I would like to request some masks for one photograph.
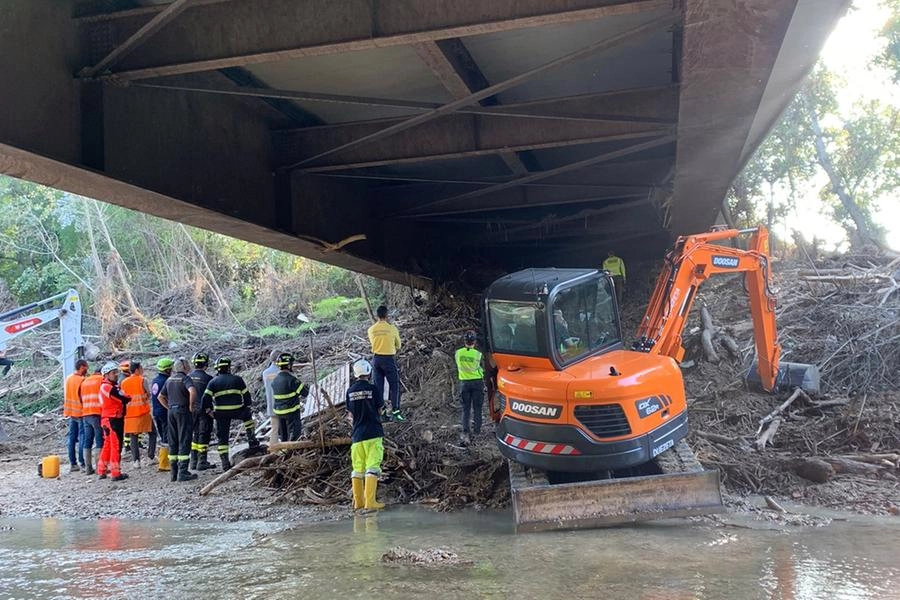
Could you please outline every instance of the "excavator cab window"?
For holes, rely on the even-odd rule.
[[[561,287],[551,296],[552,316],[552,349],[561,366],[565,366],[593,354],[621,343],[621,334],[614,301],[614,295],[610,277],[600,277],[565,287]]]
[[[543,338],[545,314],[542,304],[531,302],[497,301],[489,301],[488,306],[490,331],[493,351],[500,353],[536,356],[545,356],[546,352],[540,342]]]

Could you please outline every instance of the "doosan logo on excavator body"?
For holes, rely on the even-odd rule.
[[[717,255],[712,257],[712,264],[717,267],[724,268],[737,268],[739,265],[739,258],[735,257],[725,256],[719,256]]]
[[[522,415],[550,419],[555,419],[559,417],[561,413],[561,407],[557,406],[525,402],[516,400],[512,400],[510,404],[510,410],[515,413]]]

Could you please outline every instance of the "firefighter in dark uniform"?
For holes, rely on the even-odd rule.
[[[200,403],[200,398],[197,393],[192,379],[188,376],[189,365],[187,359],[182,357],[176,360],[173,369],[174,373],[168,378],[158,397],[159,401],[168,411],[168,434],[172,481],[189,481],[197,478],[196,474],[189,471],[190,448],[192,437],[192,414]]]
[[[383,401],[377,387],[369,381],[373,370],[371,363],[363,358],[353,363],[353,373],[357,380],[349,388],[346,394],[346,408],[352,422],[352,432],[351,459],[352,469],[351,476],[353,505],[353,509],[378,510],[384,508],[384,504],[376,500],[377,485],[383,458],[383,442],[384,432],[380,416],[380,411]]]
[[[301,414],[302,410],[301,398],[305,399],[309,393],[309,387],[298,380],[291,372],[293,366],[294,358],[291,353],[281,353],[276,360],[275,364],[279,367],[280,371],[272,381],[274,404],[273,413],[278,417],[280,421],[286,423],[289,441],[295,441],[300,439],[302,432]]]
[[[208,355],[202,352],[196,352],[191,359],[194,369],[188,374],[194,384],[198,397],[198,401],[195,411],[192,416],[193,420],[193,428],[190,458],[190,468],[194,470],[205,470],[215,468],[208,461],[208,451],[213,425],[211,400],[205,395],[205,390],[212,376],[206,372],[209,361]]]
[[[259,447],[259,442],[255,435],[255,424],[252,418],[251,409],[252,399],[246,384],[241,377],[231,373],[232,360],[227,357],[220,357],[216,362],[214,367],[217,373],[208,384],[205,391],[205,395],[212,404],[218,443],[217,447],[224,472],[231,468],[229,453],[230,426],[232,420],[240,420],[245,430],[250,448]]]

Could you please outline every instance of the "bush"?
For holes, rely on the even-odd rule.
[[[349,298],[342,296],[326,298],[313,304],[312,313],[318,321],[339,320],[355,322],[361,322],[367,318],[367,314],[364,300],[361,298]]]
[[[302,326],[292,328],[275,325],[271,325],[257,330],[252,334],[262,338],[286,339],[299,337],[303,333],[304,329]]]

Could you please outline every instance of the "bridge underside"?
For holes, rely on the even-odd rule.
[[[513,269],[525,266],[596,266],[609,248],[627,257],[660,256],[674,234],[704,230],[716,220],[727,187],[796,91],[849,0],[424,0],[4,0],[0,22],[0,172],[398,281],[448,280],[479,269]]]

